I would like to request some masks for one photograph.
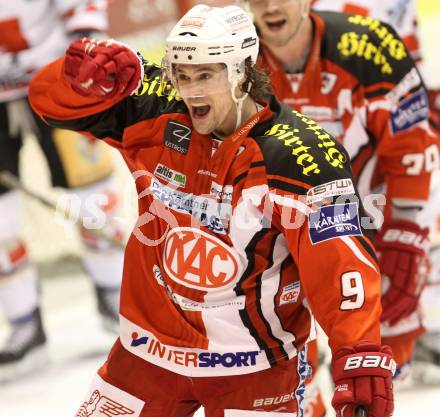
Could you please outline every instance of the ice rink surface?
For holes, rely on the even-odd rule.
[[[15,382],[0,385],[0,417],[73,417],[83,400],[96,369],[104,362],[107,353],[116,337],[103,331],[96,309],[92,286],[82,270],[77,258],[80,248],[74,232],[66,235],[63,227],[54,224],[54,215],[34,202],[25,200],[25,234],[28,239],[31,253],[40,263],[43,316],[49,340],[48,347],[49,363],[33,374],[26,376]],[[415,386],[396,391],[396,406],[395,417],[436,417],[440,415],[440,387]],[[440,55],[435,44],[440,38],[439,20],[440,12],[434,14],[424,7],[421,22],[421,30],[424,54],[427,59],[428,74],[435,85],[440,86]],[[43,189],[48,185],[44,180],[33,181],[39,176],[35,174],[35,166],[44,166],[35,155],[36,149],[32,141],[28,141],[23,157],[24,163],[23,172],[25,180],[33,187]],[[124,167],[118,169],[118,181],[128,190],[123,202],[123,215],[120,222],[128,229],[133,219],[130,207],[133,201],[132,189],[128,186],[130,180]],[[7,329],[0,317],[0,344],[6,333]],[[68,254],[62,262],[58,261],[56,265],[51,265],[51,259]],[[329,386],[327,375],[322,374],[323,385]],[[424,6],[437,0],[422,1]],[[202,417],[204,412],[198,411],[195,417]],[[330,396],[330,390],[326,390],[327,400]],[[40,177],[45,177],[46,173],[42,172]],[[33,219],[38,219],[38,224],[34,223]],[[330,411],[328,416],[334,415]]]

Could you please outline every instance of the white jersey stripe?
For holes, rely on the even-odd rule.
[[[365,257],[359,249],[354,242],[352,237],[346,236],[342,236],[341,239],[351,250],[356,256],[358,259],[371,268],[375,271],[378,272],[377,268]]]
[[[276,239],[276,240],[273,252],[273,266],[265,271],[262,275],[261,281],[261,306],[263,314],[269,324],[273,335],[284,343],[284,347],[290,359],[297,354],[297,351],[293,344],[295,340],[295,336],[291,333],[284,330],[276,313],[275,296],[279,290],[281,278],[281,266],[283,261],[289,256],[289,251],[284,236],[280,234]]]

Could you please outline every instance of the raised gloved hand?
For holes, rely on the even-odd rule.
[[[76,40],[71,43],[66,52],[64,68],[64,72],[74,90],[81,95],[104,98],[113,98],[117,96],[123,97],[131,95],[139,87],[142,77],[142,64],[141,60],[134,50],[123,44],[110,40],[102,40],[98,41],[86,38]]]
[[[383,310],[381,320],[387,322],[392,325],[416,311],[420,296],[428,278],[429,268],[429,259],[427,254],[429,241],[428,236],[428,229],[423,229],[415,223],[404,221],[397,221],[384,225],[373,241],[378,255],[383,282],[382,306]]]
[[[335,386],[332,404],[336,412],[336,417],[357,417],[357,411],[361,406],[367,412],[366,417],[388,417],[392,415],[394,408],[394,402],[392,380],[396,367],[391,350],[388,346],[381,346],[376,343],[363,341],[353,347],[342,348],[333,355],[332,364],[332,373]]]

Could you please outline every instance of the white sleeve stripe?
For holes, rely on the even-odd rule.
[[[352,251],[356,256],[356,257],[368,266],[374,270],[374,271],[379,272],[375,266],[365,257],[356,245],[351,237],[347,236],[342,236],[341,239]]]

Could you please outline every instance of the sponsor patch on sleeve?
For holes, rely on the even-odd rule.
[[[296,281],[283,287],[283,290],[280,296],[279,305],[292,304],[296,302],[297,302],[300,292],[300,281]]]
[[[340,179],[316,186],[308,190],[306,198],[306,203],[311,204],[323,200],[327,198],[350,194],[355,194],[355,190],[353,185],[353,181],[349,178],[343,178],[345,179]]]
[[[427,120],[429,115],[429,107],[427,94],[422,88],[409,97],[401,101],[398,107],[391,115],[391,126],[393,134],[395,134],[407,130],[424,120]]]
[[[361,235],[362,234],[360,226],[359,217],[358,203],[348,203],[344,204],[339,204],[324,206],[320,207],[317,211],[313,212],[308,215],[309,225],[309,234],[312,244],[319,243],[334,238],[345,236]]]

